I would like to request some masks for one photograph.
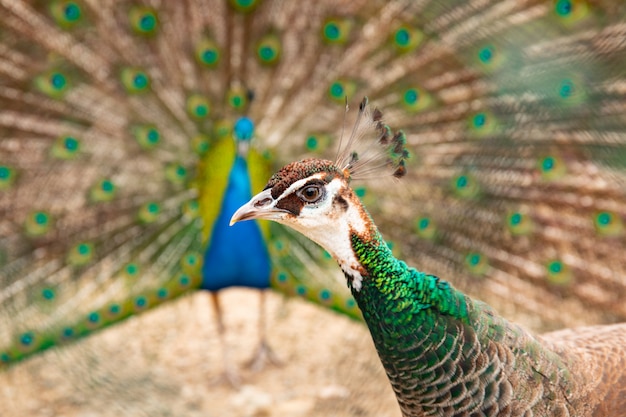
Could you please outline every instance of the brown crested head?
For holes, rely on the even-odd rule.
[[[405,147],[406,139],[402,132],[393,133],[389,127],[382,122],[382,113],[378,110],[369,111],[366,97],[360,104],[354,127],[348,137],[344,147],[340,145],[336,161],[312,158],[291,163],[283,167],[270,178],[264,189],[236,212],[231,219],[231,224],[239,221],[253,219],[266,219],[286,224],[308,235],[319,243],[322,239],[314,234],[328,226],[327,232],[331,232],[333,228],[332,224],[343,216],[345,223],[365,225],[366,221],[362,219],[357,219],[364,210],[357,209],[361,204],[350,189],[349,184],[351,180],[392,175],[400,178],[405,172],[405,160],[409,155]],[[308,228],[315,231],[307,233]]]

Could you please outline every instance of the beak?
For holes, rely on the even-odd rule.
[[[275,219],[277,214],[283,211],[273,208],[274,200],[271,195],[271,190],[268,189],[261,192],[255,196],[249,201],[240,207],[232,216],[230,222],[230,226],[240,221],[255,219]]]

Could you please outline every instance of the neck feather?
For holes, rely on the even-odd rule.
[[[389,302],[398,304],[396,310],[402,304],[406,304],[406,310],[413,314],[425,309],[435,309],[439,313],[466,322],[468,318],[468,313],[472,300],[436,276],[429,275],[409,267],[402,261],[395,258],[381,235],[373,224],[366,236],[354,232],[351,236],[351,246],[361,268],[363,277],[363,286],[366,287],[370,296],[377,294],[378,302]]]
[[[459,412],[487,410],[496,402],[501,406],[536,411],[540,415],[547,415],[536,400],[543,395],[557,397],[566,409],[569,405],[563,393],[572,387],[566,369],[559,357],[544,347],[529,333],[499,316],[488,306],[465,295],[443,280],[408,267],[404,262],[395,258],[372,222],[367,233],[351,233],[351,246],[362,273],[362,285],[358,288],[352,287],[352,292],[362,312],[400,405],[405,415],[435,414],[440,415],[455,415]],[[527,392],[517,386],[533,380],[533,388]],[[406,390],[409,385],[415,389]]]

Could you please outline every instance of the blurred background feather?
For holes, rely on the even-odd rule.
[[[458,288],[493,305],[501,314],[540,331],[584,324],[617,322],[626,319],[626,241],[623,224],[626,214],[626,6],[618,0],[436,1],[372,1],[328,2],[188,0],[184,1],[0,1],[0,343],[2,415],[285,415],[397,415],[395,401],[338,269],[328,255],[296,234],[274,225],[250,223],[248,231],[224,226],[236,202],[261,189],[275,167],[306,156],[335,157],[337,139],[356,113],[344,111],[345,100],[355,107],[364,94],[384,112],[387,123],[406,132],[412,156],[406,180],[376,179],[358,184],[357,190],[393,249],[414,266],[452,281]],[[240,366],[256,347],[270,344],[285,366],[254,373]],[[308,298],[322,309],[268,293],[265,309],[255,290],[221,290],[240,285]],[[230,367],[246,385],[239,391],[210,382]],[[201,288],[219,293],[222,320]],[[132,317],[104,332],[94,332]]]

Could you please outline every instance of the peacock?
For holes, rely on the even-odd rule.
[[[290,226],[327,249],[337,261],[361,310],[404,416],[511,416],[530,415],[553,416],[610,416],[622,414],[626,408],[626,323],[549,333],[540,339],[500,316],[486,304],[469,297],[438,277],[414,269],[395,257],[349,184],[351,179],[371,175],[380,167],[392,166],[394,178],[406,175],[405,159],[410,155],[404,147],[406,139],[401,131],[394,134],[382,120],[382,113],[376,109],[370,115],[365,98],[360,104],[358,117],[345,149],[335,161],[311,158],[288,164],[272,176],[264,189],[234,213],[230,223],[252,219],[266,219]],[[377,132],[376,142],[386,148],[378,152],[370,146],[358,151],[351,146],[372,130]]]
[[[110,10],[125,14],[124,40],[97,38],[95,43],[112,41],[108,56],[95,59],[95,49],[89,57],[64,56],[58,44],[32,51],[32,41],[20,46],[24,30],[37,31],[46,26],[60,38],[72,35],[75,47],[89,50],[87,39],[97,33],[99,24],[119,23],[98,20],[85,2],[51,2],[37,10],[26,2],[7,5],[5,50],[12,66],[6,70],[10,82],[3,86],[3,145],[2,180],[4,233],[2,242],[3,316],[9,325],[3,333],[2,363],[8,365],[54,345],[66,343],[197,288],[210,291],[220,338],[225,345],[218,291],[231,286],[269,289],[271,280],[286,293],[307,292],[311,297],[354,316],[350,298],[331,300],[332,282],[299,288],[292,279],[325,268],[321,251],[303,245],[301,257],[281,260],[280,249],[299,240],[254,224],[231,231],[227,224],[233,210],[248,199],[271,163],[271,157],[249,148],[255,126],[246,114],[255,95],[238,76],[217,96],[226,100],[224,109],[212,109],[210,92],[199,78],[195,86],[166,86],[162,97],[154,84],[171,77],[166,73],[152,74],[157,68],[114,52],[132,38],[156,47],[158,32],[166,29],[167,15],[153,7],[131,4]],[[219,52],[216,42],[200,32],[185,41],[193,51],[188,57],[201,70],[217,66],[218,62],[204,62]],[[265,340],[262,292],[259,329],[261,341],[252,365],[261,368],[265,360],[278,362]],[[240,381],[228,358],[228,348],[223,347],[226,380],[236,387]],[[45,19],[31,27],[23,20],[29,17]],[[25,125],[13,123],[21,112]],[[90,65],[97,65],[108,62],[95,73]],[[100,110],[108,114],[107,121],[100,120]],[[235,261],[245,255],[246,263]],[[21,159],[28,153],[31,162]]]
[[[626,320],[625,203],[626,72],[626,5],[616,0],[478,0],[375,0],[299,2],[272,0],[103,1],[85,0],[0,0],[0,369],[1,387],[14,387],[45,404],[58,396],[52,388],[66,380],[106,404],[109,393],[133,393],[138,409],[153,403],[135,390],[153,380],[169,382],[181,377],[158,367],[169,359],[158,346],[194,346],[212,338],[221,346],[219,359],[184,368],[195,377],[190,397],[200,398],[207,379],[221,373],[235,387],[288,371],[275,368],[253,377],[236,367],[240,328],[227,332],[229,313],[239,312],[256,325],[257,348],[250,364],[280,363],[291,371],[291,359],[323,333],[295,318],[280,319],[299,301],[276,301],[273,293],[305,298],[322,307],[306,317],[340,329],[329,360],[371,396],[379,395],[378,370],[370,369],[365,346],[360,356],[342,344],[360,340],[363,316],[331,254],[291,228],[261,219],[228,226],[235,210],[263,190],[266,178],[289,161],[308,157],[334,161],[355,111],[344,111],[365,95],[385,112],[385,122],[403,129],[406,138],[405,177],[399,185],[380,178],[375,168],[352,187],[376,220],[393,255],[449,281],[460,291],[490,304],[501,314],[539,332]],[[225,302],[233,285],[260,290],[258,314],[244,301]],[[345,415],[383,415],[355,394],[347,402]],[[339,408],[329,409],[320,398],[318,415],[343,415]],[[0,414],[33,414],[16,399],[15,411]],[[156,399],[172,392],[155,385]],[[155,316],[167,330],[155,335]],[[280,320],[292,323],[290,339]],[[124,409],[115,414],[141,415]]]

